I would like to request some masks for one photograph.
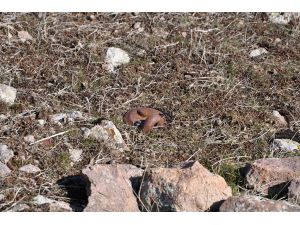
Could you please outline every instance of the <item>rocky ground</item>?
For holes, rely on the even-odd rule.
[[[1,13],[0,21],[0,211],[300,211],[300,61],[300,17],[298,13]],[[124,123],[122,117],[128,110],[139,106],[156,108],[166,114],[167,126],[144,134],[135,127]]]

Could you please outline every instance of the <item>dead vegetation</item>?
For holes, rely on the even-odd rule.
[[[129,163],[142,167],[172,166],[189,159],[195,159],[213,171],[222,175],[234,189],[235,193],[239,193],[237,169],[246,162],[265,157],[276,156],[283,157],[282,153],[271,152],[269,148],[270,141],[279,130],[272,119],[272,110],[278,110],[289,119],[289,129],[295,132],[300,131],[300,65],[299,61],[300,41],[300,28],[299,21],[293,21],[288,25],[271,24],[264,13],[72,13],[2,13],[0,17],[0,83],[9,84],[18,90],[16,103],[12,106],[0,105],[0,113],[9,117],[0,121],[0,142],[7,145],[16,153],[9,166],[13,171],[12,175],[0,181],[0,192],[6,196],[6,201],[0,205],[1,210],[8,209],[18,202],[30,202],[33,196],[41,194],[58,199],[64,198],[64,194],[56,183],[62,177],[78,174],[84,166],[91,162],[104,163],[114,160],[120,163]],[[96,141],[83,139],[79,128],[92,126],[95,120],[101,118],[105,118],[113,121],[122,134],[131,150],[114,156]],[[146,135],[123,123],[122,118],[123,114],[130,109],[137,106],[154,107],[166,113],[169,119],[167,128],[158,130]],[[35,123],[36,119],[46,119],[50,114],[77,110],[94,119],[59,126],[47,123],[42,127]],[[103,66],[106,50],[111,46],[121,48],[129,53],[131,60],[129,64],[119,68],[115,74],[108,73]],[[32,146],[24,142],[24,136],[31,134],[38,140],[66,130],[73,130],[67,134]],[[83,149],[83,160],[71,166],[66,142],[76,149]],[[17,168],[29,163],[37,165],[43,170],[37,175],[25,175],[19,172]],[[249,51],[259,47],[266,48],[269,53],[254,59],[249,57]],[[18,31],[26,31],[34,38],[23,43],[18,37]],[[134,26],[139,22],[140,26]]]

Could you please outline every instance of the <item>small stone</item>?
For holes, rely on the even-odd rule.
[[[48,204],[49,206],[49,211],[52,212],[71,212],[72,210],[69,204],[65,202],[61,201],[57,201],[52,199],[50,199],[46,197],[41,195],[37,195],[37,196],[33,198],[33,204],[37,205],[41,205]]]
[[[280,38],[276,38],[274,41],[274,43],[275,45],[281,42],[282,40]]]
[[[90,15],[89,16],[88,14],[87,19],[92,21],[96,19],[96,16],[92,14]]]
[[[288,201],[292,203],[300,205],[300,178],[294,180],[292,180],[290,185],[288,189]]]
[[[84,119],[84,118],[81,112],[79,111],[73,111],[68,113],[67,112],[67,117],[70,118],[74,119],[75,120],[79,120]]]
[[[27,204],[19,203],[21,204],[16,204],[14,207],[7,211],[8,212],[21,212],[25,210],[28,210],[30,208]]]
[[[136,22],[134,25],[134,27],[135,29],[139,29],[141,26],[141,22]]]
[[[69,149],[70,158],[72,162],[77,162],[81,161],[82,157],[81,157],[83,150],[79,149]]]
[[[16,98],[16,96],[17,90],[14,88],[10,86],[4,84],[0,84],[0,101],[4,102],[11,105],[12,104],[13,104]]]
[[[55,114],[50,116],[49,117],[50,122],[55,123],[55,124],[62,123],[66,122],[67,118],[67,114],[63,113],[57,113],[59,114]]]
[[[274,139],[273,144],[273,146],[272,146],[275,150],[279,150],[288,152],[299,151],[300,149],[300,144],[298,142],[288,139]]]
[[[135,29],[139,32],[143,32],[144,30],[145,29],[141,26],[141,22],[136,22],[134,25],[134,29]]]
[[[253,58],[255,58],[262,55],[263,54],[265,54],[269,52],[264,48],[259,48],[254,50],[253,49],[250,53],[250,57]]]
[[[109,47],[111,48],[108,48],[105,61],[106,61],[106,65],[105,66],[108,71],[113,73],[115,72],[115,68],[120,66],[124,64],[126,64],[130,62],[130,58],[127,52],[119,48],[113,47]]]
[[[37,120],[37,121],[40,126],[44,126],[46,122],[44,119],[41,119]]]
[[[56,201],[53,203],[49,204],[49,212],[71,212],[73,211],[69,204],[65,202],[61,201]]]
[[[91,128],[89,136],[90,137],[102,142],[108,147],[119,150],[119,151],[128,150],[128,148],[125,142],[122,137],[121,133],[120,132],[115,126],[112,121],[104,120],[102,120],[100,125],[97,125],[92,128]]]
[[[33,37],[26,31],[19,31],[18,34],[18,36],[23,43],[27,41],[32,41],[33,39]]]
[[[292,18],[292,14],[290,13],[281,13],[277,12],[275,13],[268,13],[269,18],[270,22],[277,24],[286,25],[290,22]]]
[[[296,157],[280,158],[270,158],[260,159],[255,161],[251,164],[249,169],[246,175],[246,179],[248,186],[252,188],[256,191],[264,195],[268,195],[273,196],[283,191],[283,189],[287,187],[287,183],[294,179],[300,177],[300,157],[294,156]]]
[[[281,115],[278,111],[274,110],[272,113],[272,114],[274,118],[276,123],[280,126],[284,127],[288,126],[288,124],[284,116]]]
[[[14,155],[13,151],[8,149],[7,145],[1,144],[0,145],[0,161],[6,164]]]
[[[29,144],[36,142],[35,141],[35,139],[33,135],[28,135],[24,137],[24,141]]]
[[[280,201],[272,200],[255,196],[248,196],[244,195],[246,196],[234,196],[229,198],[223,203],[222,204],[220,208],[220,212],[298,212],[300,211],[300,207],[296,205],[293,205],[285,201]]]
[[[0,178],[3,178],[7,176],[11,173],[11,171],[4,163],[0,162]]]
[[[4,201],[5,199],[5,195],[4,194],[0,194],[0,203]]]
[[[38,169],[38,167],[31,164],[27,164],[29,165],[21,166],[23,167],[19,168],[19,171],[31,174],[37,173],[41,171],[39,167]]]
[[[187,32],[182,32],[181,34],[185,39],[187,36]]]
[[[91,130],[89,128],[83,127],[80,129],[81,133],[85,139],[88,138],[91,132]]]
[[[7,119],[7,116],[3,114],[0,114],[0,121],[4,121],[3,120]]]
[[[53,200],[41,195],[37,195],[37,196],[33,198],[33,204],[38,205],[46,204],[55,202],[55,200]]]

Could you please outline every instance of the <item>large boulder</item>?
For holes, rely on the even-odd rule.
[[[269,195],[274,196],[280,192],[284,192],[283,190],[288,188],[288,182],[296,178],[300,178],[300,157],[290,157],[286,158],[270,158],[260,159],[253,162],[250,166],[248,171],[246,175],[246,179],[248,186],[252,188],[256,191],[264,195]]]
[[[133,187],[135,180],[141,178],[143,170],[136,167],[132,165],[122,164],[99,164],[94,166],[90,166],[86,168],[82,171],[85,176],[86,174],[89,184],[90,182],[90,187],[87,187],[89,193],[88,204],[84,210],[84,211],[89,212],[107,211],[114,212],[135,212],[139,211],[136,195],[134,193],[134,189],[137,187]]]
[[[229,198],[221,205],[220,210],[222,212],[289,212],[300,211],[300,207],[289,203],[284,201],[277,201],[259,197],[257,196],[248,196],[244,195],[246,196],[234,196]]]
[[[149,211],[205,211],[210,209],[213,210],[221,201],[226,199],[232,195],[231,188],[227,185],[225,181],[221,176],[213,174],[204,167],[198,162],[194,162],[184,165],[186,166],[175,168],[160,168],[152,169],[146,173],[142,183],[140,196],[143,209]]]

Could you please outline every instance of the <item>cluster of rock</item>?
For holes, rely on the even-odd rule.
[[[262,211],[300,211],[299,201],[300,191],[299,179],[300,175],[300,157],[278,159],[273,158],[257,160],[248,168],[246,176],[247,184],[258,193],[263,196],[252,195],[232,196],[231,188],[227,185],[224,179],[220,176],[210,172],[198,162],[188,162],[180,166],[173,168],[156,168],[143,170],[132,165],[118,164],[107,165],[103,164],[88,167],[83,170],[89,184],[87,190],[89,194],[89,202],[84,211],[172,211],[176,212],[183,211],[217,211],[226,212],[230,211],[235,212]],[[284,188],[288,189],[288,201],[273,200],[266,198],[270,195],[269,191],[272,190],[272,194],[280,194]]]

